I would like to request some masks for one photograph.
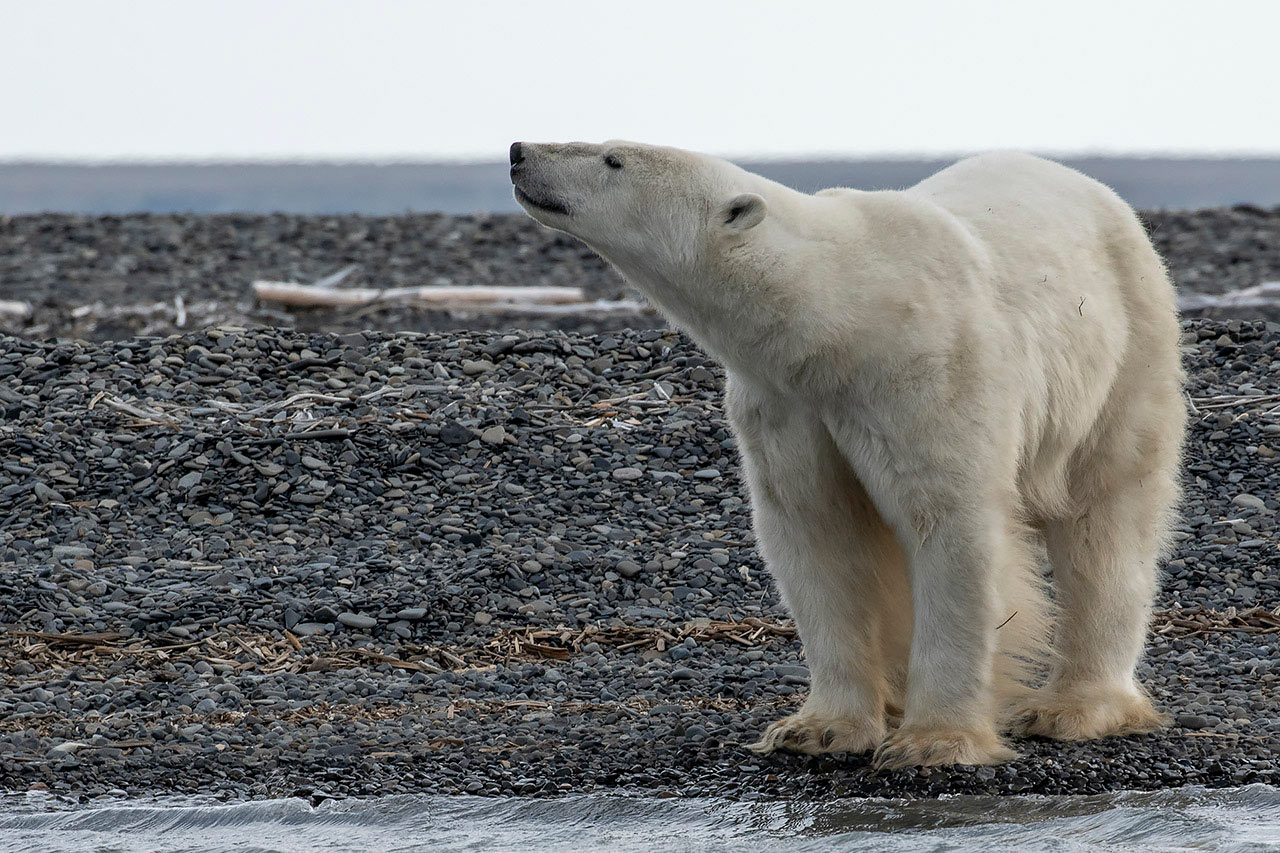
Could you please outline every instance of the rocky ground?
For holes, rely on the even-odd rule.
[[[138,334],[163,335],[216,325],[269,325],[328,331],[392,330],[433,331],[463,328],[570,328],[582,331],[656,325],[656,314],[540,317],[492,313],[447,312],[415,306],[379,304],[353,309],[287,308],[255,302],[250,284],[258,279],[310,283],[353,264],[358,268],[342,285],[383,288],[437,284],[577,286],[595,300],[627,297],[629,288],[600,258],[575,239],[546,230],[524,215],[460,216],[420,213],[394,217],[278,215],[148,215],[106,216],[44,215],[0,218],[0,299],[22,299],[34,307],[31,318],[8,321],[7,330],[29,337],[62,336],[108,341]],[[177,299],[181,299],[185,323],[179,327]]]
[[[0,337],[0,787],[82,795],[163,791],[323,797],[408,791],[539,794],[616,788],[682,795],[927,795],[948,792],[1068,792],[1280,781],[1280,617],[1276,519],[1280,503],[1280,328],[1259,322],[1192,320],[1184,328],[1193,417],[1187,464],[1187,498],[1142,677],[1174,724],[1159,734],[1080,744],[1019,740],[1020,760],[998,767],[873,772],[863,756],[754,756],[741,746],[800,702],[808,678],[799,645],[755,552],[733,443],[720,411],[721,372],[682,337],[660,329],[593,336],[553,331],[400,334],[228,328],[111,343]],[[287,216],[246,239],[230,218],[170,219],[156,253],[181,257],[203,233],[210,271],[189,276],[240,287],[251,274],[314,276],[348,261],[373,262],[341,247],[380,244],[378,220],[356,241],[352,221],[333,219],[329,259],[304,251]],[[121,263],[117,277],[166,282],[166,267],[139,250],[128,271],[100,235],[126,242],[137,220],[104,220],[83,244],[70,220],[6,224],[5,283],[25,268],[6,257],[16,232],[35,228],[51,258],[36,279]],[[576,247],[539,238],[551,254],[537,268],[570,276],[593,265]],[[41,298],[42,309],[94,297],[96,273]],[[1277,272],[1260,248],[1241,282]],[[1274,213],[1247,227],[1277,228]]]
[[[586,332],[662,326],[655,314],[545,318],[507,314],[455,313],[383,304],[357,309],[287,309],[255,303],[249,290],[255,279],[313,282],[354,263],[359,270],[343,284],[382,288],[440,283],[467,284],[582,286],[592,298],[617,299],[628,295],[626,284],[596,256],[573,239],[542,228],[523,215],[461,216],[418,214],[393,217],[276,215],[168,215],[92,216],[54,215],[0,217],[0,299],[24,300],[34,306],[31,318],[7,321],[7,330],[28,337],[64,336],[104,341],[140,334],[161,335],[226,324],[288,326],[306,330],[355,331],[367,328],[426,332],[453,329],[563,328]],[[1143,216],[1181,291],[1216,294],[1280,278],[1280,209],[1238,208],[1181,212],[1147,212]],[[1265,307],[1261,313],[1280,321],[1280,311]],[[180,297],[185,322],[178,326]]]

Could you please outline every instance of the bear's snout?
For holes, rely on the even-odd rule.
[[[526,163],[526,146],[521,142],[514,142],[510,148],[510,179],[515,188],[515,199],[537,218],[535,211],[568,216],[570,212],[568,205],[550,186],[540,157],[531,163]],[[539,146],[534,145],[528,153],[537,154]]]

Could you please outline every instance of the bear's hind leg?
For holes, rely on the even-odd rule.
[[[1057,663],[1046,687],[1040,689],[1025,712],[1024,725],[1028,734],[1067,740],[1080,740],[1153,731],[1165,723],[1135,679],[1134,671],[1142,653],[1156,587],[1159,530],[1165,507],[1171,502],[1172,485],[1161,490],[1160,477],[1149,476],[1122,486],[1105,499],[1095,501],[1082,517],[1045,524],[1046,543],[1052,565],[1060,615],[1055,641]],[[1159,499],[1166,491],[1171,494],[1167,502]]]

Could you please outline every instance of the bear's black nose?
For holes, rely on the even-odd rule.
[[[522,150],[522,142],[514,142],[510,147],[510,162],[512,166],[517,165],[523,161],[524,157]]]

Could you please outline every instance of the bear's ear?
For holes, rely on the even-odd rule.
[[[757,225],[766,217],[766,204],[764,199],[759,195],[752,193],[743,193],[733,198],[720,209],[720,221],[728,230],[738,232],[745,231]]]

